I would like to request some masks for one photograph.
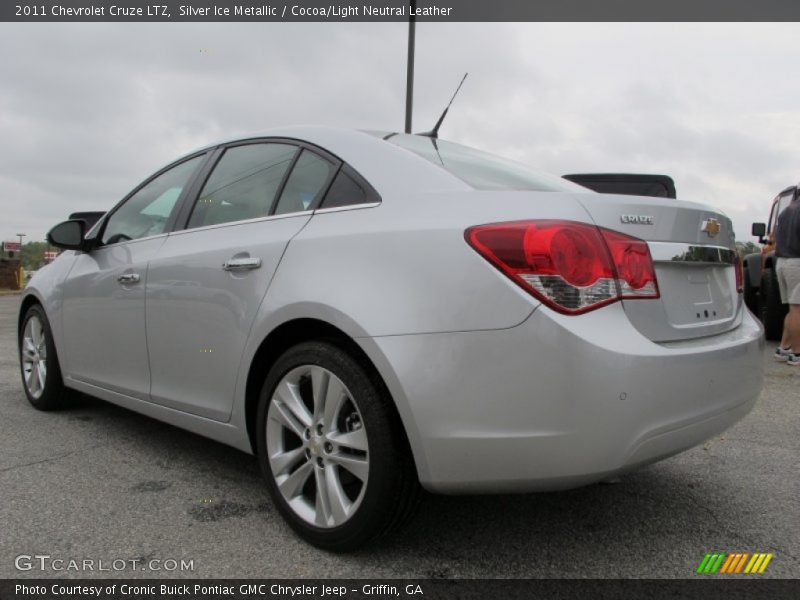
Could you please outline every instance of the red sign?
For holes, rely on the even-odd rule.
[[[4,252],[20,252],[20,241],[5,241],[2,243]]]
[[[44,258],[48,263],[53,261],[58,256],[59,252],[55,251],[45,251],[44,254]]]

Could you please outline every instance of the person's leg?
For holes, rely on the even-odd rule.
[[[784,322],[781,341],[780,344],[780,348],[785,349],[795,349],[792,345],[792,341],[790,339],[790,322],[792,318],[792,312],[790,304],[790,309],[785,317]],[[797,349],[800,351],[800,348]]]
[[[776,264],[776,276],[778,283],[779,291],[781,302],[785,304],[789,302],[788,283],[786,277],[786,261],[778,257]],[[776,360],[783,361],[787,360],[788,354],[782,351],[785,350],[794,349],[791,344],[789,322],[791,313],[787,313],[784,322],[781,341],[778,349],[775,355]],[[797,351],[800,352],[800,347]]]
[[[788,313],[785,319],[784,326],[783,337],[785,341],[782,344],[784,348],[791,347],[796,355],[800,353],[800,304],[790,304]]]
[[[785,317],[780,345],[780,348],[785,349],[794,349],[790,340],[790,318],[792,313],[790,304],[790,310]]]
[[[784,333],[788,332],[787,342],[793,345],[792,350],[793,356],[789,359],[788,363],[793,366],[800,366],[800,259],[794,259],[785,268],[786,285],[789,307],[789,311],[784,326]]]

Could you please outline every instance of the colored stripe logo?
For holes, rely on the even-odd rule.
[[[727,553],[717,552],[715,553],[707,553],[697,568],[696,573],[701,574],[763,574],[774,555],[771,553],[753,553],[743,552]]]

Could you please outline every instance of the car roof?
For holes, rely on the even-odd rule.
[[[269,138],[281,138],[301,140],[322,146],[319,141],[328,141],[340,142],[351,141],[355,138],[362,137],[367,140],[376,138],[376,133],[340,127],[308,124],[309,125],[296,125],[276,127],[249,133],[245,133],[221,139],[200,148],[189,154],[211,149],[221,145],[229,144],[252,139]]]
[[[392,190],[416,190],[464,191],[473,189],[453,175],[408,150],[386,142],[375,132],[320,125],[297,125],[269,129],[249,134],[243,134],[222,139],[184,155],[184,158],[226,144],[265,138],[281,138],[302,141],[318,146],[347,163],[359,173],[384,196]]]

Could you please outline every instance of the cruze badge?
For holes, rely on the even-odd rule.
[[[647,215],[624,214],[620,217],[622,223],[627,224],[653,225],[654,221],[653,216]]]
[[[711,237],[715,237],[719,232],[721,228],[721,223],[717,220],[712,218],[706,220],[702,222],[701,230],[707,233]]]

